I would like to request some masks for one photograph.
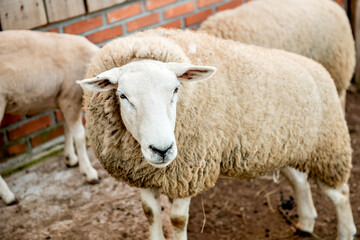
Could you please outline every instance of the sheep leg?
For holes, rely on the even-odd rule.
[[[6,205],[10,205],[18,203],[18,201],[13,193],[11,192],[6,183],[0,175],[0,195],[3,200],[4,201]]]
[[[170,218],[172,226],[174,237],[175,240],[186,240],[187,238],[187,228],[189,213],[189,209],[191,197],[187,197],[189,198],[178,199],[174,199],[174,200],[171,207],[171,214]]]
[[[335,206],[337,218],[338,240],[348,240],[353,239],[356,232],[356,227],[354,223],[351,207],[349,199],[349,188],[347,184],[342,185],[342,186],[337,188],[333,188],[327,185],[320,181],[317,182],[319,187],[332,201]]]
[[[70,131],[74,138],[75,142],[76,150],[78,155],[79,161],[79,166],[81,173],[85,174],[87,182],[91,184],[95,184],[99,182],[97,171],[93,168],[88,157],[86,149],[85,135],[85,131],[83,126],[82,123],[82,119],[80,115],[76,121],[69,121],[67,120],[67,116],[68,115],[64,114],[64,117],[69,127]]]
[[[159,191],[156,189],[141,189],[141,199],[143,210],[146,216],[149,223],[149,227],[150,239],[153,240],[163,240],[165,239],[163,233],[162,227],[161,210],[161,204]]]
[[[65,142],[64,153],[66,165],[68,167],[74,167],[78,165],[78,159],[75,153],[75,151],[73,141],[73,137],[70,131],[69,127],[65,121],[64,125],[65,135]]]
[[[339,96],[341,104],[342,110],[345,117],[346,102],[346,90],[343,90],[339,92]]]
[[[310,186],[307,180],[308,177],[306,173],[299,172],[297,169],[286,167],[281,170],[282,175],[288,180],[293,189],[295,201],[297,205],[299,218],[299,222],[297,224],[297,228],[305,232],[309,232],[309,233],[313,232],[316,218],[317,218],[317,213],[313,202],[312,197]]]
[[[0,196],[7,205],[9,205],[14,204],[18,202],[14,194],[11,192],[6,183],[0,175]],[[0,122],[1,124],[5,111],[6,105],[6,101],[4,97],[0,97]]]

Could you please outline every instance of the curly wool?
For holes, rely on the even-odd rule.
[[[280,49],[296,53],[310,58],[320,63],[327,69],[334,80],[339,94],[342,94],[349,86],[353,73],[355,65],[355,45],[349,21],[345,12],[338,4],[333,1],[327,0],[286,0],[258,0],[243,5],[235,9],[225,11],[218,13],[204,21],[199,29],[211,35],[226,39],[230,39],[244,43],[266,47]]]
[[[126,129],[121,119],[119,101],[114,91],[100,93],[86,92],[85,97],[86,122],[88,135],[95,153],[106,170],[115,178],[136,187],[145,188],[159,188],[160,192],[172,198],[181,198],[195,195],[213,186],[220,174],[240,178],[248,178],[265,174],[285,166],[291,166],[317,177],[331,186],[338,186],[347,181],[351,167],[351,153],[350,142],[346,124],[341,112],[340,104],[332,79],[323,67],[311,60],[286,52],[245,45],[232,41],[218,39],[199,32],[175,30],[155,29],[114,40],[102,48],[90,65],[87,77],[93,77],[107,70],[141,59],[152,59],[165,62],[184,62],[218,67],[216,75],[208,80],[194,83],[182,84],[179,94],[175,134],[178,147],[178,156],[168,167],[160,169],[153,167],[144,159],[139,145]]]

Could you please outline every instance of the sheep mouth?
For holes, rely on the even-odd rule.
[[[173,160],[166,160],[166,158],[164,159],[155,161],[146,159],[149,164],[157,168],[163,168],[169,165]]]
[[[177,154],[177,150],[176,145],[173,150],[169,153],[163,156],[161,156],[155,153],[148,148],[142,148],[142,152],[145,160],[151,165],[156,168],[163,168],[167,166],[176,158]]]

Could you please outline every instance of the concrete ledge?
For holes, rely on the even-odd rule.
[[[31,154],[26,153],[7,160],[6,162],[0,163],[0,172],[3,176],[10,175],[10,174],[31,166],[31,165],[41,161],[48,157],[60,153],[64,148],[64,136],[62,136],[57,138],[43,144],[33,149]]]

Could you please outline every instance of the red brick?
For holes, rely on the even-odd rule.
[[[174,21],[173,21],[166,24],[160,26],[160,27],[167,28],[176,28],[180,29],[181,27],[181,20],[179,19]]]
[[[141,6],[141,2],[137,2],[126,7],[121,8],[111,11],[107,13],[107,22],[110,23],[124,19],[141,13],[142,11]]]
[[[1,128],[7,126],[11,124],[19,121],[23,119],[23,116],[19,115],[7,114],[5,114],[0,125]]]
[[[208,6],[216,3],[219,2],[224,1],[222,0],[198,0],[198,7],[200,8]]]
[[[242,4],[242,0],[235,0],[230,2],[229,2],[221,5],[216,8],[217,12],[229,9],[232,9],[237,7],[241,5]]]
[[[0,159],[3,159],[15,156],[20,154],[26,152],[27,148],[26,144],[24,143],[19,143],[8,147],[4,149],[0,149]]]
[[[126,23],[128,31],[131,32],[136,30],[142,28],[158,23],[160,20],[160,18],[159,13],[152,13],[152,14],[130,21]]]
[[[195,2],[188,2],[171,8],[169,8],[164,11],[164,15],[165,19],[173,18],[178,16],[186,14],[190,12],[194,11],[195,8],[194,3]]]
[[[52,28],[54,29],[50,29],[46,30],[46,32],[50,32],[59,33],[59,28]]]
[[[67,33],[74,34],[79,34],[90,30],[98,27],[102,26],[103,22],[102,16],[100,15],[97,16],[89,19],[82,20],[64,27],[64,31]]]
[[[208,10],[203,11],[192,15],[185,18],[185,24],[186,26],[190,26],[194,24],[200,23],[200,22],[205,20],[207,18],[213,14],[212,9],[208,9]]]
[[[31,139],[31,143],[32,147],[35,147],[40,145],[46,142],[56,138],[60,136],[64,135],[64,125],[63,127],[62,125],[55,128],[40,134],[32,138]]]
[[[112,39],[123,34],[123,28],[120,26],[116,26],[114,27],[102,30],[86,36],[87,39],[94,43],[99,43],[107,40]]]
[[[174,3],[177,1],[175,0],[146,0],[145,6],[146,4],[146,10],[148,11],[158,8],[162,7],[169,4]]]
[[[27,123],[26,123],[19,127],[15,129],[11,130],[8,131],[8,136],[10,141],[17,139],[34,132],[47,127],[51,125],[51,119],[50,115],[47,115],[31,121]]]
[[[62,122],[64,119],[61,111],[60,110],[56,110],[55,113],[56,118],[57,122]]]

